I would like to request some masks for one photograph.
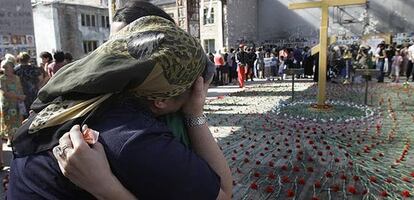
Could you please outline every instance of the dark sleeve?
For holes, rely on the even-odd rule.
[[[180,142],[169,135],[153,134],[145,134],[134,139],[130,139],[122,149],[120,154],[121,180],[126,188],[134,194],[139,199],[195,199],[199,200],[208,199],[216,199],[220,190],[220,178],[209,166],[206,162],[189,149],[183,146]]]

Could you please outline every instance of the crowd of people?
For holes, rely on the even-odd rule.
[[[316,82],[318,79],[318,72],[319,54],[311,55],[311,47],[298,48],[285,48],[287,47],[278,48],[248,47],[242,43],[237,50],[232,48],[228,52],[226,48],[223,52],[219,51],[214,54],[209,53],[209,59],[217,65],[213,84],[218,85],[237,84],[241,87],[244,87],[244,82],[249,80],[252,81],[256,78],[269,80],[284,80],[286,77],[285,70],[288,68],[304,68],[303,74],[297,75],[306,78],[313,78]],[[350,83],[354,81],[358,82],[358,77],[355,73],[355,69],[370,68],[380,70],[380,76],[376,77],[379,82],[384,82],[384,77],[388,77],[394,82],[399,82],[401,76],[405,76],[407,81],[413,74],[413,66],[414,48],[413,44],[407,43],[403,45],[380,43],[375,49],[355,42],[351,45],[334,45],[330,46],[328,56],[328,80],[335,82]]]
[[[217,85],[238,84],[240,87],[244,87],[244,81],[254,81],[254,79],[265,79],[269,81],[280,80],[286,79],[285,69],[290,68],[305,68],[304,73],[301,77],[310,78],[314,76],[315,56],[312,56],[309,47],[302,48],[286,48],[288,47],[278,48],[250,47],[241,43],[236,51],[233,47],[228,52],[225,48],[223,54],[220,50],[214,54],[209,53],[210,60],[214,62],[216,66],[216,72],[213,84]]]
[[[48,52],[42,52],[39,57],[42,61],[38,67],[28,53],[24,52],[19,53],[16,57],[8,53],[1,61],[0,76],[0,88],[1,92],[0,97],[0,135],[2,138],[0,141],[0,169],[4,169],[3,148],[2,149],[3,140],[7,141],[7,145],[11,147],[11,141],[18,128],[21,126],[22,121],[28,117],[30,109],[30,107],[37,97],[40,88],[43,87],[54,74],[67,63],[72,62],[73,59],[70,53],[64,53],[61,51],[56,51],[53,55]]]

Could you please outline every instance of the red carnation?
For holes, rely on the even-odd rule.
[[[385,181],[388,183],[392,183],[393,182],[392,178],[387,178]]]
[[[347,176],[343,174],[340,176],[340,179],[345,180],[347,180]]]
[[[270,167],[274,167],[274,162],[273,161],[269,161],[269,165]]]
[[[401,195],[406,198],[410,197],[411,195],[409,191],[405,190],[403,191],[402,191]]]
[[[308,143],[311,145],[314,144],[314,141],[310,140],[309,141]]]
[[[256,165],[260,165],[262,163],[260,161],[256,161]]]
[[[287,176],[283,176],[282,178],[282,182],[285,183],[289,183],[290,181],[289,177]]]
[[[340,159],[339,158],[335,158],[334,160],[336,163],[340,162]]]
[[[295,172],[299,172],[300,170],[301,169],[297,166],[294,166],[292,170]]]
[[[318,197],[314,196],[313,195],[312,200],[320,200]]]
[[[353,194],[356,194],[357,192],[356,188],[353,186],[348,186],[347,191]]]
[[[306,181],[305,180],[304,178],[300,178],[298,181],[298,184],[303,185],[304,185]]]
[[[308,157],[308,159],[307,159],[309,162],[313,162],[313,158],[312,157]]]
[[[332,173],[328,171],[328,172],[325,173],[325,175],[327,178],[331,178],[332,177]]]
[[[276,179],[276,175],[272,172],[271,172],[268,174],[268,178],[273,180]]]
[[[290,197],[294,197],[295,196],[295,192],[291,189],[288,189],[287,192],[287,196]]]
[[[353,176],[353,180],[355,181],[359,181],[359,177],[357,176]]]
[[[408,177],[403,177],[403,179],[402,180],[406,182],[411,183],[411,179]]]
[[[414,177],[414,173],[413,171],[410,175],[413,177]]]
[[[260,173],[256,172],[254,174],[255,177],[260,177]]]
[[[338,192],[340,188],[337,184],[336,184],[331,187],[331,188],[333,192]]]
[[[317,154],[320,156],[324,155],[323,154],[323,152],[319,151]]]
[[[374,176],[370,176],[369,179],[371,182],[376,183],[377,182],[377,178]]]
[[[362,191],[362,195],[365,195],[369,192],[367,191],[369,190],[365,189],[363,190]]]
[[[266,187],[265,191],[268,193],[273,193],[275,189],[274,188],[272,185],[270,185]]]
[[[249,161],[248,157],[247,159],[246,157],[244,160],[245,163],[248,163]]]
[[[380,196],[385,197],[389,196],[388,195],[387,191],[382,191],[381,193],[380,191]]]
[[[308,166],[307,171],[313,173],[311,172],[315,172],[314,171],[313,167],[309,167]]]
[[[256,190],[258,189],[258,186],[254,181],[250,186],[251,189]]]
[[[289,168],[285,165],[284,165],[280,168],[285,171]]]
[[[267,147],[265,147],[264,150],[267,151],[270,149]]]
[[[317,188],[321,188],[321,185],[320,181],[316,181],[314,185],[316,189]]]

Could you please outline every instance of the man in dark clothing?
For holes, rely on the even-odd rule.
[[[255,81],[253,80],[254,74],[254,62],[256,61],[257,57],[256,53],[255,52],[255,48],[249,48],[248,52],[247,67],[248,69],[246,79],[247,81],[250,78],[251,81]]]
[[[238,79],[240,88],[243,88],[244,86],[244,82],[246,78],[246,74],[248,70],[247,67],[248,58],[248,54],[246,51],[247,49],[248,48],[243,45],[240,45],[239,50],[236,54],[236,62],[238,66],[237,70],[238,72]]]

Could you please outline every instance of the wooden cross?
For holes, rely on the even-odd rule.
[[[328,42],[328,37],[329,15],[329,7],[342,6],[357,5],[366,4],[368,0],[320,0],[322,1],[299,3],[295,3],[289,4],[289,9],[296,9],[317,8],[321,8],[322,12],[322,16],[320,29],[319,60],[319,68],[318,91],[318,95],[317,104],[318,108],[324,108],[326,99],[326,84],[327,64]]]

